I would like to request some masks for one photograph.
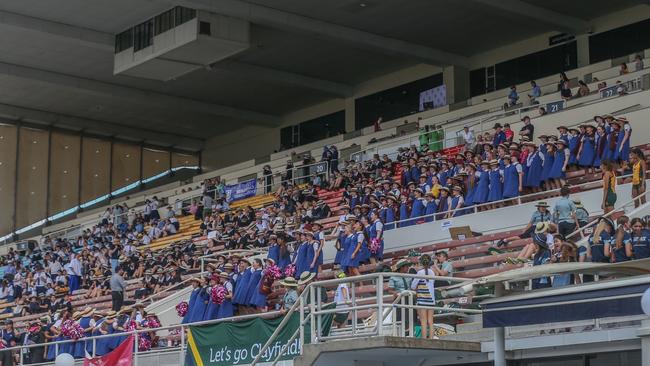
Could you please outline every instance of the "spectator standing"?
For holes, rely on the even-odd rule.
[[[118,265],[115,272],[111,276],[110,281],[110,285],[112,301],[112,311],[120,311],[124,302],[125,292],[127,287],[127,283],[123,278],[124,271],[121,266]]]
[[[626,63],[621,63],[619,73],[619,75],[624,75],[629,73],[629,70]]]
[[[570,189],[568,186],[563,186],[560,190],[561,198],[555,203],[554,210],[554,215],[557,226],[558,233],[565,237],[580,227],[576,214],[577,209],[575,203],[569,199]]]
[[[271,192],[272,186],[272,171],[270,166],[266,164],[263,168],[263,173],[262,171],[264,186],[264,192],[267,194]]]
[[[476,139],[474,135],[473,131],[469,130],[469,126],[464,126],[462,132],[461,130],[461,135],[463,138],[465,146],[464,147],[466,151],[469,150],[473,150],[476,142]]]
[[[579,82],[578,80],[579,85],[578,94],[581,98],[582,97],[589,95],[590,91],[589,87],[587,85],[584,81],[580,80]]]
[[[531,122],[529,116],[524,116],[521,120],[523,121],[524,125],[520,130],[519,134],[521,138],[526,137],[527,137],[529,141],[533,141],[534,133],[534,127]]]

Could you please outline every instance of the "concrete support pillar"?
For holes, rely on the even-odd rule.
[[[345,98],[345,129],[346,133],[350,132],[355,131],[355,120],[356,120],[355,116],[356,112],[355,107],[355,98]]]
[[[577,50],[577,64],[578,68],[586,66],[590,64],[589,51],[589,39],[587,33],[582,35],[576,36]]]
[[[641,350],[642,360],[641,365],[650,365],[650,317],[649,319],[643,320],[641,326],[637,332],[637,336],[641,338]]]
[[[447,103],[449,105],[461,102],[469,99],[470,95],[469,89],[469,70],[465,68],[457,66],[448,66],[443,69],[443,83],[445,84],[447,91]]]
[[[505,328],[500,327],[494,329],[494,366],[506,366],[505,345]],[[505,289],[503,283],[495,283],[495,297],[499,297],[504,295]]]

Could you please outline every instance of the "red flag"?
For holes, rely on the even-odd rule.
[[[132,366],[134,343],[134,336],[131,335],[117,347],[117,348],[105,355],[92,358],[85,358],[84,361],[83,366]]]

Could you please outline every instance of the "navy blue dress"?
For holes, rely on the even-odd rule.
[[[517,166],[513,164],[509,164],[511,165],[504,167],[504,169],[503,198],[511,198],[519,196],[519,173],[517,170]]]
[[[527,173],[525,177],[525,186],[535,188],[539,187],[541,183],[541,178],[543,161],[538,150],[528,156],[527,161],[528,168]]]
[[[497,169],[492,169],[489,173],[489,180],[490,184],[488,198],[488,202],[499,201],[503,199],[503,194],[502,190],[503,190],[501,179],[501,172]]]
[[[249,280],[244,302],[241,304],[246,305],[253,305],[252,302],[255,293],[259,292],[259,282],[262,277],[262,270],[258,269],[253,271]]]
[[[541,180],[544,181],[548,180],[550,178],[550,174],[554,163],[555,158],[554,154],[550,153],[547,149],[543,149],[544,159],[541,177]]]
[[[578,165],[585,167],[591,167],[593,164],[595,156],[595,140],[593,136],[589,136],[585,135],[582,139],[582,151],[580,156],[578,160]]]
[[[190,298],[188,302],[188,310],[186,314],[183,318],[182,320],[182,324],[185,324],[190,322],[190,313],[189,309],[193,308],[195,303],[196,303],[197,298],[200,288],[194,288],[190,296]]]
[[[266,307],[267,302],[267,296],[259,291],[261,285],[264,280],[264,276],[260,275],[259,279],[255,287],[252,291],[252,295],[248,305],[260,308]],[[252,278],[256,278],[255,273]],[[262,273],[261,269],[260,271],[255,271],[258,272]]]
[[[425,211],[425,207],[421,198],[417,199],[417,198],[413,200],[411,212],[410,217],[412,219],[416,219],[424,215]],[[408,225],[413,225],[417,223],[417,220],[410,220]]]
[[[383,259],[384,244],[383,235],[383,227],[382,229],[382,238],[380,238],[380,246],[379,250],[375,253],[370,253],[370,256],[375,258],[379,260]],[[371,224],[368,229],[368,232],[371,239],[373,239],[377,238],[378,231],[377,228],[377,224],[382,222],[379,220],[377,220]]]
[[[393,208],[391,207],[386,208],[385,223],[384,229],[387,230],[392,229],[396,226],[392,223],[395,221],[395,212]]]
[[[562,169],[566,160],[566,157],[564,149],[559,150],[555,153],[555,157],[548,178],[553,179],[564,178],[566,173],[562,171]]]
[[[650,257],[650,231],[646,229],[643,229],[640,235],[633,234],[631,237],[631,242],[633,247],[634,259],[644,259]]]
[[[435,200],[432,200],[427,203],[425,213],[426,219],[425,217],[425,222],[432,222],[434,219],[433,213],[434,214],[436,213],[438,208],[437,204]]]
[[[399,225],[399,227],[409,226],[409,221],[405,221],[402,220],[407,220],[409,217],[408,208],[406,202],[404,202],[400,204],[400,221],[402,221]]]
[[[246,269],[244,272],[239,275],[236,281],[232,303],[236,305],[240,304],[245,305],[245,299],[248,286],[250,279],[252,273],[250,269]]]
[[[489,190],[489,172],[483,170],[479,172],[479,177],[478,183],[474,197],[473,201],[475,204],[479,204],[487,202],[488,198]]]
[[[223,303],[219,306],[217,314],[217,319],[228,318],[234,316],[234,309],[233,304],[231,299],[225,299]],[[223,284],[231,295],[233,291],[233,285],[230,280]]]
[[[209,320],[216,319],[219,307],[219,304],[214,303],[212,300],[211,291],[212,287],[208,288],[209,299],[209,303],[207,307],[204,315],[203,320]]]

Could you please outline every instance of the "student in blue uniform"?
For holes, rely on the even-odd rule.
[[[578,154],[581,137],[578,129],[574,128],[570,128],[569,131],[568,143],[568,147],[570,152],[569,166],[575,166],[578,164],[577,155]]]
[[[473,201],[476,204],[482,204],[487,202],[489,191],[489,161],[483,161],[480,163],[480,167],[475,174],[475,176],[478,180],[476,191]],[[482,206],[481,209],[485,209]]]
[[[336,227],[333,232],[333,234],[336,238],[335,246],[336,252],[334,262],[335,266],[336,265],[342,266],[344,258],[346,253],[347,248],[345,245],[345,225],[347,225],[347,221],[343,220],[338,222]]]
[[[351,242],[354,235],[353,234],[351,222],[346,221],[342,225],[342,237],[341,244],[343,255],[341,262],[341,270],[345,271],[346,273],[350,273],[350,251],[354,249],[351,248]]]
[[[532,142],[525,142],[524,145],[528,148],[529,152],[526,161],[527,168],[527,172],[525,178],[525,183],[524,185],[532,190],[532,192],[540,192],[541,178],[542,169],[544,162],[544,155],[538,150],[536,145]]]
[[[425,201],[427,202],[425,212],[425,222],[432,222],[434,219],[434,215],[437,211],[438,207],[436,200],[432,192],[427,192],[425,195]]]
[[[424,191],[420,188],[416,188],[413,192],[414,196],[412,203],[410,218],[414,220],[410,220],[409,225],[413,225],[417,223],[419,217],[423,216],[425,212],[425,206],[423,200]]]
[[[630,243],[626,247],[627,256],[636,259],[644,259],[650,257],[650,230],[646,229],[643,221],[639,218],[632,218],[631,224],[632,232],[630,236]]]
[[[556,149],[553,164],[549,173],[548,180],[551,189],[559,189],[565,185],[565,174],[570,157],[570,153],[568,147],[567,149],[567,144],[564,140],[560,139],[555,144]]]
[[[438,208],[437,212],[440,213],[436,216],[436,220],[440,220],[444,219],[447,215],[451,205],[450,189],[447,187],[442,187],[440,190],[440,197],[438,201]]]
[[[202,277],[198,279],[199,283],[198,292],[194,306],[188,309],[189,317],[189,323],[195,322],[202,321],[209,302],[209,295],[205,286],[205,281]],[[121,322],[119,325],[122,326]]]
[[[448,218],[460,216],[464,214],[464,210],[462,209],[464,206],[464,198],[462,194],[462,187],[455,185],[452,189],[452,193],[450,211],[447,216]]]
[[[512,157],[509,155],[505,155],[503,158],[504,162],[503,177],[503,199],[518,197],[522,189],[523,175],[521,165],[517,163],[515,164],[512,163]]]
[[[249,267],[251,262],[245,258],[239,259],[239,274],[236,279],[235,284],[234,294],[232,302],[235,306],[241,304],[245,307],[245,299],[246,293],[250,279],[252,273]]]
[[[587,173],[593,172],[593,164],[595,157],[595,128],[591,125],[585,126],[586,132],[582,137],[581,144],[580,148],[578,152],[578,165],[582,167],[587,169]]]
[[[184,324],[191,322],[191,318],[190,309],[194,308],[198,295],[200,291],[200,278],[196,277],[198,278],[192,278],[190,281],[192,284],[193,289],[191,293],[190,298],[188,302],[188,310],[185,316],[183,317],[182,322]]]
[[[476,175],[476,166],[473,162],[466,165],[466,175],[464,185],[465,183],[466,193],[464,197],[465,203],[464,202],[465,207],[472,207],[475,203],[475,198],[477,191],[478,183],[478,179]],[[465,212],[471,213],[470,208]]]
[[[626,167],[629,160],[630,146],[630,142],[632,130],[628,121],[625,117],[619,117],[616,121],[618,122],[620,129],[616,145],[617,155],[618,161],[623,165],[621,166]]]
[[[217,287],[219,283],[218,275],[215,273],[211,275],[209,282],[209,287],[205,288],[209,296],[209,302],[205,312],[202,320],[209,320],[216,319],[219,307],[219,304],[215,303],[212,299],[211,293],[213,288]]]
[[[227,292],[226,296],[224,300],[220,305],[217,312],[217,319],[228,318],[234,316],[234,308],[232,303],[233,289],[233,285],[231,280],[226,272],[219,273],[220,282],[225,288]]]
[[[116,312],[111,310],[112,311],[107,312],[105,317],[96,323],[95,328],[92,333],[94,336],[112,334],[115,332],[115,318],[117,314]],[[103,338],[100,338],[96,340],[95,356],[101,356],[106,354],[111,351],[111,346],[113,342],[113,337],[107,337]],[[49,356],[49,349],[48,351],[48,358]],[[52,349],[53,352],[53,346]]]
[[[385,219],[385,230],[389,230],[395,228],[394,224],[396,217],[396,212],[397,198],[392,194],[387,194],[387,205]]]
[[[607,134],[604,126],[597,126],[596,129],[595,139],[594,141],[595,145],[594,149],[595,151],[595,155],[593,164],[594,168],[599,168],[604,157],[606,149],[607,139]]]
[[[497,160],[490,161],[489,182],[489,192],[487,201],[492,202],[501,201],[503,198],[503,186],[501,170],[499,168],[499,164]],[[499,204],[494,204],[490,206],[495,209]]]
[[[259,312],[266,307],[266,295],[259,291],[261,284],[263,280],[263,264],[261,258],[254,258],[252,262],[253,273],[252,273],[247,294],[246,302],[249,306],[248,313],[254,313]]]
[[[399,216],[399,227],[404,227],[409,225],[409,221],[405,221],[409,219],[408,201],[407,203],[408,197],[404,195],[400,195]]]
[[[495,123],[494,128],[493,126],[494,132],[492,146],[495,148],[501,144],[505,143],[506,141],[506,136],[504,132],[502,130],[502,125],[499,123]]]
[[[296,274],[293,276],[298,276],[300,272],[309,271],[310,264],[314,257],[313,248],[311,244],[307,239],[306,233],[297,233],[296,238],[300,244],[296,252],[294,260],[294,264],[296,268]]]
[[[94,323],[92,316],[94,312],[89,306],[80,312],[79,324],[84,331],[84,337],[90,337],[92,332],[93,327],[90,325]],[[84,358],[87,350],[92,348],[92,341],[87,342],[82,339],[77,342],[75,346],[75,358]]]
[[[611,244],[612,236],[614,232],[614,224],[609,218],[601,218],[593,233],[588,240],[591,257],[592,262],[609,263],[610,259],[605,253],[604,249],[606,244]]]
[[[375,240],[379,241],[380,245],[378,250],[374,253],[370,252],[370,262],[374,264],[378,261],[383,261],[384,241],[383,236],[384,226],[379,217],[377,211],[372,211],[370,215],[370,224],[368,228],[368,233],[371,240]]]
[[[540,146],[540,150],[544,155],[544,162],[542,167],[541,180],[543,183],[546,190],[550,190],[552,188],[548,181],[550,173],[554,163],[556,146],[553,141],[548,141]]]
[[[351,276],[358,276],[359,272],[358,268],[360,264],[362,264],[363,260],[366,256],[369,258],[369,254],[366,254],[367,248],[367,244],[365,238],[363,226],[360,221],[355,221],[352,226],[352,234],[350,238],[350,246],[348,251],[347,266]]]

